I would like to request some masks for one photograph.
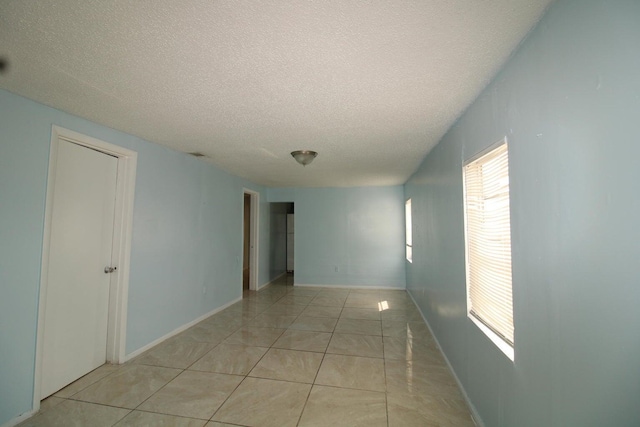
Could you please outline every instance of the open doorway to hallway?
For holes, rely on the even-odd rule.
[[[243,298],[247,296],[250,291],[256,291],[258,286],[258,232],[259,226],[258,222],[259,214],[259,193],[245,189],[243,191],[243,214],[242,237],[243,252],[242,269],[242,284]]]
[[[243,238],[243,295],[246,295],[250,288],[250,245],[251,229],[250,224],[251,214],[250,216],[251,208],[251,195],[244,192]]]
[[[270,203],[270,216],[271,220],[270,235],[271,256],[269,266],[272,279],[271,283],[285,284],[291,286],[294,284],[295,264],[295,207],[293,202],[278,202],[276,203]]]

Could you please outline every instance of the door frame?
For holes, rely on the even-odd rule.
[[[259,237],[258,233],[259,229],[259,207],[260,193],[243,187],[242,200],[243,211],[242,218],[242,226],[241,239],[242,245],[244,245],[244,195],[247,194],[251,196],[250,219],[250,237],[249,266],[250,270],[249,279],[249,290],[256,291],[258,288],[258,262],[259,250],[258,252]],[[242,267],[240,273],[242,286]],[[244,257],[244,250],[242,250],[243,255]]]
[[[42,363],[45,326],[46,299],[48,286],[48,277],[53,200],[59,141],[65,140],[118,158],[113,239],[112,262],[118,267],[117,272],[110,275],[110,284],[108,317],[106,362],[118,364],[125,362],[126,327],[133,215],[133,208],[137,160],[137,152],[102,141],[58,126],[52,125],[45,211],[39,299],[36,350],[36,358],[34,384],[33,411],[37,411],[40,406],[41,395]]]

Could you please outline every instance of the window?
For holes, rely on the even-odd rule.
[[[412,226],[411,199],[408,199],[405,204],[405,214],[406,236],[406,259],[412,264]]]
[[[514,334],[511,261],[510,209],[507,138],[497,145],[466,163],[463,168],[464,188],[467,294],[467,305],[468,315],[478,326],[510,359],[514,361]]]

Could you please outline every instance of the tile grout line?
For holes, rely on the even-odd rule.
[[[331,307],[333,306],[312,305],[313,300],[322,296],[322,291],[317,291],[313,296],[303,295],[297,295],[297,297],[311,298],[305,303],[295,303],[295,296],[293,288],[279,295],[269,295],[269,303],[262,304],[263,299],[258,300],[254,297],[258,295],[250,296],[245,299],[249,303],[241,304],[240,312],[229,312],[229,318],[239,317],[241,319],[239,325],[231,330],[219,340],[213,341],[206,341],[192,340],[197,343],[208,344],[215,343],[211,348],[183,368],[142,363],[137,364],[140,365],[174,369],[180,372],[145,399],[133,409],[74,399],[73,397],[95,384],[115,374],[120,368],[91,383],[67,398],[54,396],[62,401],[74,401],[121,409],[128,411],[117,423],[135,411],[139,411],[182,418],[204,420],[205,424],[213,421],[214,417],[247,378],[254,378],[285,382],[295,384],[309,384],[310,388],[295,425],[299,425],[310,398],[310,394],[315,386],[322,366],[326,359],[330,346],[336,335],[344,334],[377,337],[377,335],[362,334],[351,331],[337,332],[338,325],[342,320],[361,321],[371,320],[370,318],[354,319],[343,317],[347,308],[359,310],[364,308],[362,301],[370,297],[364,292],[350,290],[344,298],[337,317],[329,316],[309,316],[304,313],[311,307]],[[229,337],[243,329],[248,327],[258,328],[279,329],[283,330],[271,342],[267,349],[252,366],[245,375],[227,374],[242,377],[242,379],[220,404],[208,420],[201,418],[192,418],[188,416],[167,414],[166,413],[140,409],[145,403],[186,371],[197,372],[209,372],[223,374],[218,372],[192,370],[193,365],[224,344]],[[249,377],[252,371],[272,349],[322,354],[322,358],[311,384],[273,378]],[[308,350],[283,349],[273,346],[287,331],[293,331],[319,333],[330,333],[329,338],[323,352]],[[276,317],[281,316],[289,316],[286,309],[283,313],[271,313],[270,310],[280,302],[282,306],[304,306],[296,315],[289,315],[294,319],[285,327],[273,327],[262,324],[252,324],[259,316],[268,315]],[[316,331],[312,329],[294,329],[290,327],[302,317],[336,319],[331,331]],[[385,337],[383,323],[383,317],[381,313],[378,317],[381,335],[384,383],[385,387],[385,411],[388,427],[389,423],[388,398],[388,379],[386,375]],[[332,386],[327,387],[345,390],[369,390],[367,389]],[[341,356],[377,358],[373,356],[359,356],[355,354],[343,354]],[[281,301],[288,297],[294,304],[285,304]],[[244,307],[247,307],[249,316],[245,316]],[[349,302],[351,306],[347,306],[350,297],[358,297]],[[136,365],[132,363],[125,363],[123,367]],[[379,300],[385,296],[378,294],[377,299]],[[213,325],[212,329],[216,329],[217,325]]]
[[[382,336],[383,362],[383,372],[385,380],[385,410],[387,425],[387,427],[389,427],[389,415],[388,392],[388,385],[386,371],[386,365],[387,359],[385,355],[384,329],[383,331],[382,329]],[[381,329],[382,327],[382,322],[381,324]]]
[[[215,416],[240,386],[248,377],[248,375],[251,371],[260,361],[267,354],[269,350],[267,350],[253,366],[244,376],[244,377],[232,391],[228,395],[218,407],[214,412],[209,419],[205,424],[205,425],[210,422],[216,422],[212,420]],[[281,297],[268,307],[272,307],[278,301],[283,297]],[[240,330],[244,326],[240,326],[234,333]],[[280,334],[280,336],[273,341],[275,343],[284,332]],[[251,319],[254,320],[259,315],[257,315]],[[270,346],[269,349],[273,347]]]
[[[322,365],[327,354],[327,351],[331,342],[332,341],[335,329],[334,325],[334,329],[331,333],[331,335],[323,353],[322,359],[314,377],[313,381],[309,390],[308,394],[297,421],[296,426],[298,426],[302,419],[302,417],[307,406],[311,392],[316,384],[317,378],[322,367]],[[341,314],[344,308],[344,304],[341,309]],[[336,324],[337,326],[337,321]]]
[[[65,397],[63,397],[55,396],[55,393],[47,397],[47,398],[52,397],[56,397],[61,398],[67,400],[71,400],[72,397],[76,395],[85,390],[91,386],[104,379],[114,374],[119,370],[122,368],[118,367],[115,371],[108,374],[91,383],[90,384],[69,396]],[[89,373],[84,376],[66,386],[62,389],[58,391],[58,392],[78,381],[85,377],[85,376],[91,374]],[[118,365],[113,365],[116,366]],[[100,368],[95,368],[98,369]]]
[[[278,336],[268,348],[268,349],[244,376],[244,377],[233,390],[229,394],[220,405],[216,409],[207,422],[217,422],[212,420],[220,410],[231,397],[244,381],[248,378],[254,378],[248,376],[251,372],[260,362],[271,349],[274,348],[273,345],[285,333],[288,328],[285,328],[282,333]],[[276,300],[270,307],[276,304],[282,297]],[[251,320],[255,320],[256,316]],[[241,327],[237,330],[239,330],[243,327]]]
[[[141,402],[136,408],[132,409],[130,413],[137,410],[144,411],[140,409],[139,408],[146,402],[162,390],[168,385],[185,372],[194,364],[216,348],[227,338],[232,335],[243,327],[242,323],[237,329],[232,332],[224,339],[217,344],[210,350],[190,364],[186,368],[182,369],[180,373],[174,377],[153,393],[148,397]],[[209,419],[205,420],[205,426],[215,414],[219,408],[217,408]],[[241,384],[243,380],[242,380],[231,393]],[[146,412],[157,413],[152,411],[145,411]],[[156,365],[144,365],[147,366],[158,366]],[[257,315],[257,314],[251,318],[254,319]],[[173,369],[179,369],[181,368],[176,368],[170,367]],[[170,368],[169,366],[164,368]],[[162,412],[158,414],[163,414]],[[167,413],[163,415],[168,415]],[[190,416],[186,418],[191,418]],[[148,350],[152,351],[153,349]]]

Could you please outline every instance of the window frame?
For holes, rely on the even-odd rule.
[[[506,136],[499,141],[483,150],[464,162],[462,167],[463,191],[464,227],[465,249],[465,263],[467,310],[467,316],[511,361],[515,361],[515,329],[513,311],[513,287],[511,257],[512,252],[511,237],[511,214],[510,209],[511,193],[509,180],[510,170],[508,161],[509,155],[508,142]],[[508,258],[509,274],[509,291],[511,295],[511,308],[509,321],[512,325],[511,334],[512,340],[508,339],[505,334],[500,333],[500,328],[493,325],[473,312],[471,285],[471,268],[472,258],[470,251],[471,230],[469,224],[469,205],[467,177],[468,166],[487,163],[497,157],[491,157],[483,162],[483,158],[490,156],[504,147],[506,154],[507,194],[506,201],[508,205],[507,209],[509,233],[509,254]],[[484,195],[485,183],[481,182],[481,193]],[[504,175],[494,178],[497,180],[504,179]],[[479,284],[476,284],[474,290],[477,291]],[[505,312],[502,305],[498,309]],[[479,236],[474,236],[473,241],[477,240]],[[476,265],[473,267],[477,270],[480,266]],[[499,240],[499,235],[493,238]],[[487,186],[493,185],[490,182]],[[506,264],[501,266],[506,267]]]

